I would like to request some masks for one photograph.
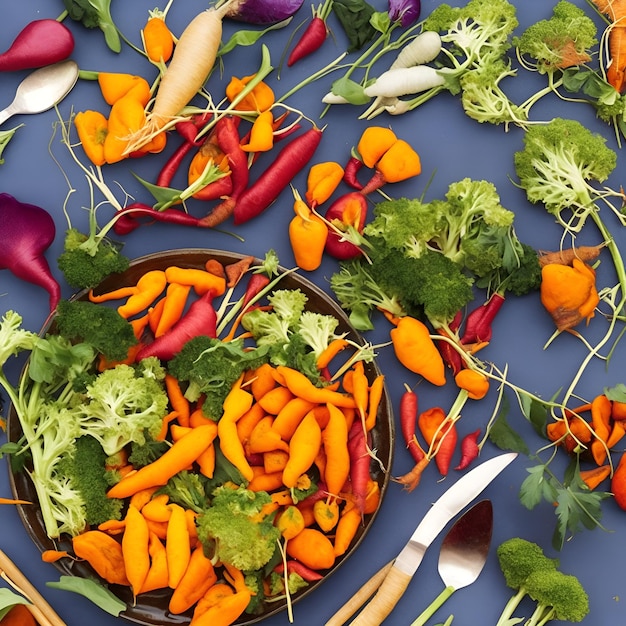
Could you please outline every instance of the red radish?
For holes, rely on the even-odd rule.
[[[327,38],[328,32],[326,21],[332,7],[332,0],[325,0],[323,4],[313,11],[313,18],[305,30],[288,58],[287,65],[291,66],[298,61],[311,54],[320,48]]]
[[[321,142],[322,130],[314,127],[293,139],[283,147],[275,159],[254,183],[242,193],[234,208],[234,224],[241,224],[257,216],[273,203],[284,189],[289,185],[292,180],[306,165],[310,160]]]
[[[210,289],[200,298],[192,303],[185,315],[168,331],[140,349],[136,357],[137,362],[152,355],[163,361],[167,361],[173,358],[192,337],[201,336],[216,337],[216,313],[212,303],[215,293]]]
[[[0,71],[13,71],[43,67],[67,59],[74,50],[74,38],[70,30],[63,24],[54,19],[42,19],[33,21],[23,28],[6,51],[0,54]]]
[[[51,312],[55,309],[61,297],[59,284],[52,274],[44,253],[51,245],[57,233],[54,221],[50,214],[42,208],[34,205],[20,202],[7,193],[0,193],[0,200],[0,249],[0,269],[7,269],[19,278],[44,288],[50,295],[49,302]]]

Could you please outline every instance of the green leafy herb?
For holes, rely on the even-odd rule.
[[[348,53],[361,49],[365,44],[376,37],[377,31],[372,25],[370,21],[375,12],[373,7],[363,0],[334,0],[332,7],[347,35],[349,40]]]
[[[125,603],[118,598],[110,591],[102,585],[93,579],[73,577],[74,576],[61,576],[58,582],[46,582],[47,586],[53,588],[72,592],[84,596],[97,606],[108,613],[116,617],[127,608]]]

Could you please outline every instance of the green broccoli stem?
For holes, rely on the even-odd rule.
[[[517,608],[526,595],[526,590],[522,587],[507,601],[499,618],[495,626],[510,626],[512,622],[513,615]]]
[[[621,298],[618,310],[620,312],[626,301],[626,269],[619,249],[612,235],[600,217],[598,211],[591,211],[591,217],[601,234],[606,246],[610,253],[621,290]]]
[[[449,598],[456,590],[453,586],[446,586],[440,593],[422,613],[412,622],[410,626],[424,626],[435,613]]]
[[[543,604],[539,603],[528,620],[524,626],[544,626],[555,617],[556,611],[554,607],[548,607]]]

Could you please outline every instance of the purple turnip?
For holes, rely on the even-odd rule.
[[[238,21],[255,24],[274,24],[289,18],[294,15],[303,4],[303,0],[240,0],[240,2],[235,2],[233,8],[227,13],[227,17]]]
[[[50,310],[54,311],[61,296],[60,285],[52,274],[44,254],[55,238],[56,230],[54,220],[47,211],[40,207],[30,204],[20,202],[8,193],[0,193],[0,269],[9,269],[16,277],[44,288],[50,295]]]

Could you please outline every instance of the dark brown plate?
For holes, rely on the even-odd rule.
[[[172,264],[184,267],[203,268],[207,259],[213,258],[226,265],[242,259],[244,255],[208,249],[185,249],[169,251],[141,257],[133,261],[126,272],[108,277],[94,292],[98,293],[133,284],[146,272],[155,269],[164,269]],[[182,615],[172,615],[167,610],[170,593],[166,590],[140,595],[134,605],[128,588],[111,585],[111,589],[128,607],[120,616],[136,624],[157,625],[187,624],[190,620],[190,612]],[[342,309],[324,292],[308,280],[293,272],[283,277],[278,288],[300,289],[308,296],[307,309],[335,316],[339,321],[338,332],[348,332],[353,340],[363,343],[363,339],[351,326]],[[385,468],[391,468],[394,436],[393,416],[388,394],[385,390],[380,406],[377,424],[372,433],[372,445]],[[68,537],[53,543],[46,535],[39,508],[35,506],[19,507],[22,520],[29,535],[41,551],[49,549],[71,550],[71,543]],[[292,598],[294,602],[313,592],[357,550],[376,516],[377,512],[367,515],[350,548],[325,575],[322,580],[312,583]],[[37,498],[31,482],[26,473],[11,473],[10,478],[14,497],[35,502]],[[63,559],[55,564],[62,574],[83,577],[98,577],[87,564]],[[287,603],[277,603],[260,615],[251,616],[244,615],[236,623],[241,625],[256,623],[285,609]],[[382,472],[378,463],[372,462],[371,474],[379,484],[382,503],[389,481],[389,472]],[[15,442],[21,434],[19,421],[11,409],[8,418],[7,431],[9,440]],[[365,364],[370,383],[380,372],[376,363]],[[81,292],[77,298],[85,298],[86,294]],[[48,325],[41,333],[48,330]]]

